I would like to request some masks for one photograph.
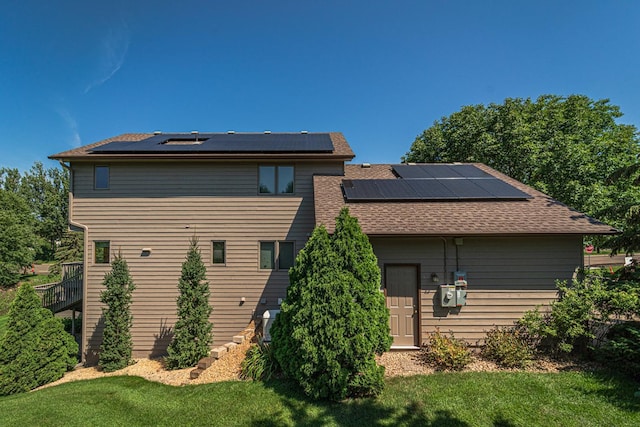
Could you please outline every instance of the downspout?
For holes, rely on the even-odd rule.
[[[447,259],[447,254],[448,250],[447,245],[447,241],[445,237],[440,237],[440,238],[443,242],[443,248],[444,254],[443,258],[444,270],[443,280],[444,278],[444,284],[448,284],[448,280]]]
[[[81,334],[81,343],[80,347],[81,363],[85,363],[86,346],[85,348],[86,336],[86,323],[84,318],[87,310],[87,268],[86,270],[88,251],[88,227],[85,225],[73,220],[74,182],[74,176],[73,171],[70,166],[65,163],[61,160],[59,160],[60,165],[69,172],[69,184],[68,207],[68,224],[75,227],[83,230],[84,247],[83,250],[83,273],[82,278],[83,282],[82,287],[83,291],[82,308],[83,318]]]

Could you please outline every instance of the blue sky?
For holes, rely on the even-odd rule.
[[[398,162],[417,135],[437,120],[469,104],[501,102],[508,97],[536,97],[543,94],[583,94],[595,99],[608,98],[626,114],[619,122],[640,125],[640,2],[630,0],[604,1],[434,1],[332,1],[257,0],[235,1],[130,1],[23,0],[2,2],[0,10],[0,166],[28,169],[37,159],[52,167],[46,156],[126,132],[253,131],[342,131],[356,153],[356,162]]]

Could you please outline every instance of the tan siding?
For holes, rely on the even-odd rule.
[[[456,247],[452,239],[447,239],[446,261],[448,274],[444,273],[445,255],[444,242],[437,238],[371,238],[372,243],[382,269],[384,287],[384,265],[398,263],[419,264],[421,273],[420,294],[420,312],[421,340],[425,341],[426,337],[438,327],[444,332],[452,331],[459,337],[474,343],[484,337],[484,331],[491,329],[494,325],[512,325],[524,312],[542,304],[547,304],[557,297],[555,280],[571,280],[576,268],[582,265],[581,238],[574,236],[551,237],[463,238],[463,244],[459,246],[457,262],[459,269],[467,272],[468,284],[467,305],[456,309],[440,308],[438,288],[446,280],[452,283],[452,274],[456,269]],[[437,273],[440,283],[432,283],[431,274]]]
[[[137,288],[133,296],[134,326],[132,332],[136,356],[163,354],[167,341],[167,332],[175,322],[177,283],[191,236],[197,234],[210,285],[215,345],[227,342],[253,318],[261,315],[266,309],[277,308],[277,298],[284,298],[288,284],[287,271],[260,270],[258,264],[259,240],[294,240],[297,251],[302,248],[315,223],[313,203],[312,175],[318,173],[342,173],[342,163],[296,163],[296,194],[289,196],[257,196],[257,163],[205,164],[111,164],[111,190],[93,191],[93,166],[88,164],[73,165],[75,173],[73,220],[88,227],[87,270],[86,274],[87,286],[83,319],[86,325],[85,338],[89,362],[94,361],[95,353],[101,342],[101,304],[99,300],[104,274],[110,270],[110,266],[93,264],[93,240],[110,240],[112,254],[120,252],[126,259]],[[226,266],[211,264],[211,240],[226,240]],[[150,256],[143,256],[142,248],[151,248]],[[247,300],[241,304],[242,296]]]

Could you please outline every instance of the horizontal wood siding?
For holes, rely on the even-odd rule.
[[[112,255],[119,252],[125,257],[137,288],[132,297],[134,356],[157,356],[165,353],[176,318],[177,285],[191,236],[197,235],[210,284],[215,345],[226,343],[255,317],[260,317],[265,310],[278,308],[278,298],[285,298],[288,276],[286,271],[259,270],[259,241],[294,241],[296,252],[303,247],[315,224],[313,204],[312,175],[316,173],[334,174],[342,172],[342,163],[295,163],[296,179],[295,195],[279,196],[258,196],[257,191],[257,163],[130,164],[110,164],[111,185],[109,190],[93,190],[93,164],[74,164],[74,181],[73,220],[88,227],[86,286],[83,317],[85,352],[88,363],[93,363],[102,340],[101,305],[99,300],[104,274],[110,271],[110,265],[94,264],[94,241],[110,240]],[[212,260],[212,240],[226,241],[226,265],[213,265]],[[143,253],[142,248],[151,248],[150,254]]]
[[[436,238],[371,238],[381,269],[387,264],[411,263],[420,265],[420,331],[422,343],[437,327],[443,332],[452,331],[456,336],[474,343],[484,338],[486,331],[497,325],[512,325],[526,311],[548,303],[557,297],[556,280],[571,280],[575,270],[582,262],[582,241],[580,236],[512,237],[507,238],[489,237],[484,238],[476,237],[463,238],[462,245],[456,248],[453,239],[446,239],[446,256],[444,241]],[[453,282],[453,273],[456,269],[456,260],[459,269],[468,274],[467,306],[449,309],[440,307],[439,285]],[[432,272],[438,276],[439,282],[435,283],[431,280]],[[447,267],[445,272],[445,255]]]

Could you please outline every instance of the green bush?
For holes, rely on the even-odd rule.
[[[42,308],[40,300],[32,286],[24,283],[18,290],[9,312],[5,333],[0,339],[0,395],[5,395],[27,391],[61,378],[64,372],[73,368],[77,362],[78,346],[73,337],[64,331],[61,320],[54,317],[49,310]]]
[[[640,379],[640,322],[625,322],[611,327],[607,335],[607,340],[601,347],[596,350],[596,358],[612,369],[621,371],[630,375],[637,379]]]
[[[257,345],[253,345],[246,351],[246,356],[241,365],[241,378],[246,379],[250,379],[258,381],[267,381],[276,375],[281,371],[275,356],[273,349],[271,345],[260,340]]]
[[[103,341],[100,351],[98,364],[104,371],[109,372],[124,368],[132,363],[132,352],[133,344],[130,330],[133,320],[130,307],[133,293],[135,286],[129,272],[126,260],[119,253],[112,263],[112,270],[105,274],[103,284],[106,289],[100,294],[100,301],[106,305],[102,310],[104,320]]]
[[[209,319],[212,309],[209,303],[209,284],[206,280],[206,267],[202,261],[197,238],[193,237],[190,241],[190,245],[186,259],[182,265],[182,272],[178,286],[180,293],[177,300],[177,311],[178,319],[176,323],[174,337],[167,350],[166,365],[168,369],[180,369],[194,366],[203,358],[209,356],[212,339],[212,324]]]
[[[337,219],[336,232],[332,240],[323,226],[316,227],[305,247],[298,254],[294,267],[290,269],[290,285],[285,299],[271,329],[272,343],[276,357],[284,373],[298,382],[308,396],[319,399],[341,400],[347,397],[370,396],[379,394],[384,386],[384,367],[376,365],[375,354],[388,349],[391,341],[389,336],[388,315],[384,299],[380,292],[380,273],[370,245],[358,236],[362,232],[356,222],[348,218],[348,211],[344,210]],[[346,259],[339,254],[359,247],[360,255]]]
[[[423,344],[422,351],[422,355],[424,360],[431,365],[440,370],[457,371],[464,369],[472,360],[471,353],[466,342],[462,340],[456,339],[452,333],[448,336],[442,334],[437,327],[435,332],[429,335],[427,343]]]
[[[511,327],[496,327],[487,332],[484,346],[482,348],[481,353],[482,357],[495,362],[500,366],[508,368],[524,368],[529,365],[533,357],[532,350],[517,328]]]

